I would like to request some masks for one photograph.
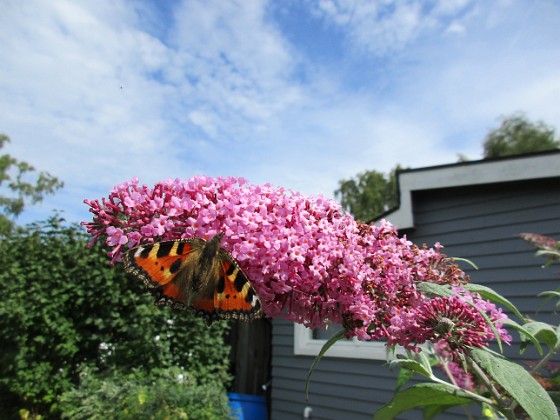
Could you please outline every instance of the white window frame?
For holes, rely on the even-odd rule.
[[[359,359],[384,360],[391,359],[387,353],[387,348],[383,342],[375,341],[359,341],[355,337],[351,340],[341,340],[337,342],[327,350],[323,357],[333,357]],[[314,339],[312,330],[300,324],[294,323],[294,355],[317,356],[324,345],[328,340],[322,339]]]

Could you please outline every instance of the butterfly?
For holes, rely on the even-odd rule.
[[[218,319],[239,319],[249,321],[263,316],[260,299],[236,261],[225,249],[221,248],[222,232],[207,240],[196,238],[159,242],[134,248],[123,254],[125,271],[140,279],[155,296],[155,305],[168,305],[176,309],[190,307],[194,314],[205,318],[208,325]]]

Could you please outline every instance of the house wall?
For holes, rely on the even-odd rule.
[[[509,299],[522,312],[536,319],[551,322],[558,322],[551,305],[538,306],[543,302],[535,297],[537,293],[548,290],[555,290],[558,286],[558,266],[551,266],[547,270],[540,267],[546,260],[534,256],[534,249],[519,237],[520,233],[529,232],[560,238],[560,178],[527,182],[503,183],[484,186],[435,190],[414,193],[414,215],[416,228],[408,233],[408,237],[417,244],[425,243],[432,246],[437,240],[445,246],[442,252],[450,256],[466,258],[477,264],[478,271],[465,264],[460,265],[471,277],[471,282],[486,285]]]
[[[312,419],[371,419],[375,408],[390,400],[395,383],[395,377],[382,361],[323,357],[312,374],[309,390],[309,402],[305,397],[305,381],[314,357],[308,356],[295,356],[293,348],[294,330],[293,323],[276,319],[273,323],[272,385],[272,411],[271,418],[279,420],[302,419],[305,407],[312,407]]]
[[[414,228],[403,232],[414,243],[432,246],[437,240],[445,246],[444,251],[447,255],[468,258],[478,266],[476,273],[463,263],[462,268],[471,274],[473,282],[487,285],[508,298],[523,312],[543,321],[556,322],[549,304],[536,316],[535,311],[540,302],[534,297],[538,292],[556,289],[558,284],[558,268],[551,267],[545,270],[539,267],[544,261],[534,257],[534,250],[517,236],[523,232],[533,232],[560,238],[560,178],[527,182],[506,183],[413,192]],[[313,356],[295,356],[293,350],[293,324],[282,320],[273,320],[272,386],[271,420],[302,419],[305,407],[312,407],[311,419],[370,419],[373,412],[391,399],[396,383],[396,373],[389,370],[384,361],[347,359],[323,357],[312,376],[309,401],[305,401],[305,381]],[[464,412],[457,410],[440,417],[446,419],[465,418]],[[417,412],[403,414],[402,419],[422,418]],[[519,357],[515,344],[508,352],[509,356]],[[536,355],[531,349],[525,355],[530,358]],[[518,337],[513,333],[516,343]]]

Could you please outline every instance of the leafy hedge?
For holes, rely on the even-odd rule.
[[[75,420],[136,419],[190,419],[203,420],[232,419],[227,396],[221,389],[211,384],[200,385],[187,373],[178,368],[168,368],[150,373],[136,370],[126,375],[114,372],[99,375],[88,369],[81,372],[82,381],[79,387],[63,394],[60,403],[64,418]]]
[[[17,416],[20,409],[30,413],[57,416],[61,414],[59,403],[61,395],[79,385],[79,373],[85,366],[95,368],[95,372],[145,372],[177,366],[186,371],[194,383],[205,386],[214,384],[224,392],[230,378],[228,372],[228,347],[223,344],[228,327],[227,323],[215,323],[209,329],[203,321],[185,312],[175,312],[167,308],[157,308],[142,284],[126,277],[123,270],[108,266],[105,251],[98,244],[92,249],[86,249],[87,238],[78,226],[65,226],[60,218],[54,217],[47,221],[31,225],[0,240],[0,363],[0,412]]]

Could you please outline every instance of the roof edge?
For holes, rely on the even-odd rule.
[[[372,222],[386,219],[400,229],[414,228],[412,201],[412,192],[415,191],[477,185],[526,180],[560,177],[560,150],[551,151],[464,162],[396,171],[398,202],[397,206],[382,213],[374,218]]]

